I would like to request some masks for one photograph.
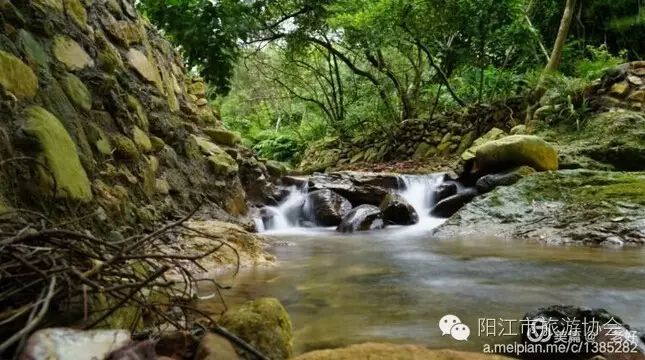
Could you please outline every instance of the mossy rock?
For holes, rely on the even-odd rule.
[[[206,157],[214,173],[220,175],[233,175],[237,173],[239,168],[237,162],[225,151],[217,145],[202,137],[192,135],[190,141],[186,144],[187,150],[191,157],[195,158],[201,155]],[[196,150],[201,154],[195,154]]]
[[[38,79],[32,70],[18,58],[4,51],[0,50],[0,85],[7,90],[19,98],[31,98],[36,95],[38,88]]]
[[[620,110],[618,111],[610,111],[594,114],[584,120],[579,128],[574,125],[562,124],[555,128],[540,129],[539,134],[557,143],[559,151],[562,155],[564,162],[561,167],[594,169],[598,170],[609,169],[628,171],[638,171],[645,170],[645,117],[642,112]]]
[[[79,108],[85,111],[90,111],[92,107],[92,98],[91,94],[81,79],[72,74],[68,74],[63,78],[61,80],[61,84],[65,92],[72,102]]]
[[[195,96],[202,97],[206,95],[207,89],[207,88],[204,82],[199,81],[193,83],[188,86],[188,93]]]
[[[287,167],[282,163],[278,161],[273,160],[269,160],[265,163],[267,170],[272,177],[279,178],[285,175],[287,171]]]
[[[155,65],[145,54],[140,51],[133,48],[128,51],[126,55],[129,65],[145,80],[150,83],[155,84],[160,87],[161,82],[159,73],[158,69]]]
[[[152,147],[152,152],[155,153],[159,152],[164,149],[165,145],[165,142],[160,138],[156,136],[150,136],[150,140]]]
[[[119,44],[127,48],[134,44],[142,44],[144,37],[144,35],[139,24],[124,20],[116,20],[110,17],[104,19],[105,28],[111,37],[115,39]]]
[[[100,127],[93,123],[89,123],[87,130],[88,141],[92,144],[98,152],[104,155],[111,155],[113,149],[109,139],[104,132]]]
[[[137,118],[137,124],[143,131],[148,131],[149,127],[149,122],[147,114],[144,108],[138,99],[132,95],[128,95],[126,99],[127,106],[130,111],[135,113]]]
[[[22,29],[18,31],[18,38],[17,43],[20,49],[31,62],[35,62],[39,65],[41,69],[47,69],[51,59],[38,40],[35,39],[32,34]]]
[[[229,146],[233,146],[238,144],[242,141],[240,134],[235,132],[228,131],[228,130],[209,127],[202,129],[204,133],[212,139],[216,143]]]
[[[81,29],[85,29],[87,26],[87,12],[80,0],[64,0],[64,5],[67,16],[73,20]]]
[[[69,71],[76,71],[84,69],[84,68],[94,66],[94,61],[78,43],[67,36],[59,35],[54,38],[53,53],[57,60],[64,64]]]
[[[119,157],[125,159],[135,160],[139,159],[141,155],[138,149],[136,144],[129,138],[123,135],[119,134],[113,135],[111,140],[115,148],[115,154]]]
[[[488,132],[479,138],[478,138],[473,142],[471,147],[464,151],[461,155],[462,160],[467,161],[475,158],[475,154],[478,146],[482,145],[490,141],[496,140],[506,136],[506,133],[502,130],[498,128],[493,128]]]
[[[90,182],[84,169],[79,159],[75,144],[59,120],[53,115],[41,107],[33,106],[24,111],[26,116],[24,127],[24,133],[36,139],[39,145],[39,155],[47,166],[54,178],[56,187],[56,196],[62,198],[85,202],[90,201],[92,197]],[[41,176],[46,187],[50,188],[54,185],[49,177],[48,172],[41,171]],[[48,191],[43,188],[44,193]]]
[[[32,2],[34,6],[35,6],[44,12],[48,12],[50,10],[54,10],[57,12],[62,13],[64,9],[63,3],[62,0],[33,0]]]
[[[290,358],[293,354],[292,345],[292,326],[287,312],[277,299],[273,298],[262,298],[248,302],[236,310],[227,312],[220,320],[221,325],[247,342],[270,359],[275,360],[281,360]]]
[[[542,172],[524,177],[514,185],[499,187],[487,194],[476,198],[473,202],[467,205],[438,229],[437,235],[450,237],[462,234],[491,234],[495,236],[516,239],[527,239],[554,244],[577,243],[581,244],[614,246],[618,243],[634,246],[645,246],[643,238],[645,231],[645,172],[622,172],[579,170],[558,170],[560,171]]]
[[[142,130],[138,127],[136,125],[133,129],[133,136],[134,142],[139,149],[140,150],[145,153],[148,153],[152,151],[152,145],[150,140],[147,134]]]
[[[539,171],[558,170],[558,154],[556,148],[539,137],[530,135],[512,135],[497,140],[491,141],[477,147],[475,154],[475,163],[478,170],[487,171],[512,168],[518,166],[527,165]]]

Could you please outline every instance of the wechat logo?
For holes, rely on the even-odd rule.
[[[451,335],[453,339],[460,341],[467,341],[470,334],[470,330],[468,326],[462,323],[460,319],[457,316],[448,314],[442,317],[439,323],[439,327],[442,332],[442,336]]]

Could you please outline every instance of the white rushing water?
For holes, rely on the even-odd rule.
[[[401,175],[400,180],[401,184],[400,189],[391,189],[402,196],[415,210],[419,217],[419,223],[413,226],[409,226],[410,230],[426,230],[434,228],[442,223],[443,219],[435,218],[429,215],[430,211],[436,202],[434,196],[436,188],[443,182],[444,174],[438,172],[437,174],[419,175]],[[256,225],[259,232],[275,231],[280,232],[287,230],[294,230],[300,227],[300,222],[303,216],[302,209],[308,190],[306,186],[302,187],[291,186],[287,190],[288,194],[284,200],[277,206],[266,206],[261,211],[265,215],[255,219]]]
[[[271,230],[277,231],[281,231],[293,228],[299,227],[299,222],[301,217],[302,207],[304,203],[307,192],[307,186],[302,187],[292,186],[287,189],[288,193],[287,197],[277,206],[266,206],[262,211],[269,213],[271,216],[270,220],[265,222],[260,218],[256,218],[255,221],[259,232],[263,232]]]
[[[403,189],[397,191],[415,210],[419,217],[419,222],[411,227],[408,227],[410,231],[425,230],[433,229],[443,223],[446,219],[435,218],[430,215],[430,211],[436,203],[435,194],[436,188],[443,183],[445,177],[443,173],[420,175],[401,175],[400,178],[404,185]]]

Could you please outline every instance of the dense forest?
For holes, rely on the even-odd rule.
[[[497,1],[367,1],[211,1],[205,0],[183,1],[145,0],[139,5],[146,15],[179,45],[188,62],[217,88],[211,97],[219,109],[226,125],[242,134],[246,142],[263,156],[297,165],[307,146],[326,137],[348,140],[373,133],[386,134],[405,119],[428,118],[445,111],[459,111],[468,105],[501,102],[514,97],[531,95],[542,83],[566,99],[598,78],[606,68],[643,57],[645,17],[642,4],[638,0],[544,1],[521,0]],[[556,44],[561,20],[568,23],[560,42]],[[571,118],[584,109],[584,104],[575,103]]]

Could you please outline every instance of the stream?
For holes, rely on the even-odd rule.
[[[521,319],[526,312],[541,307],[557,304],[604,308],[620,317],[635,328],[645,328],[645,251],[639,249],[615,250],[585,247],[551,247],[538,244],[487,237],[471,236],[467,238],[439,239],[432,237],[432,230],[443,221],[425,215],[433,200],[428,196],[432,187],[438,185],[437,177],[418,177],[406,179],[406,189],[401,193],[417,210],[421,218],[418,224],[406,227],[392,226],[383,230],[349,234],[337,233],[334,228],[298,228],[286,215],[273,230],[264,230],[277,244],[270,250],[278,259],[278,266],[246,269],[235,278],[232,289],[223,294],[231,304],[241,303],[249,299],[266,296],[279,298],[290,314],[294,328],[294,349],[296,353],[369,341],[423,344],[433,348],[450,348],[480,351],[483,344],[513,340],[478,336],[478,319]],[[469,341],[457,341],[448,336],[442,336],[436,323],[446,314],[455,314],[472,329]],[[275,210],[288,214],[288,205]],[[282,205],[294,200],[288,198]],[[289,197],[302,196],[294,193]]]

